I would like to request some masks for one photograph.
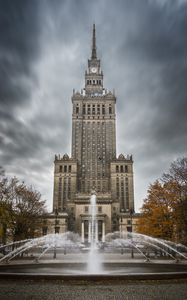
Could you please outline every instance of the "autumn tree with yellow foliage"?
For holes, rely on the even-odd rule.
[[[182,158],[172,163],[169,172],[164,174],[161,180],[158,180],[149,186],[147,198],[144,201],[141,211],[142,214],[139,220],[137,229],[139,233],[149,235],[158,238],[166,239],[185,244],[187,244],[187,196],[186,192],[187,182],[187,158]]]

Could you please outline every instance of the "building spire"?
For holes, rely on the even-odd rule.
[[[97,59],[96,46],[96,39],[95,28],[95,24],[93,24],[93,29],[92,44],[92,52],[91,59]]]

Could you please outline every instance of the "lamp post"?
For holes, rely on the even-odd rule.
[[[58,233],[59,233],[58,230],[58,225],[57,227],[58,223],[58,210],[59,209],[55,208],[55,234]]]
[[[59,209],[55,208],[55,238],[54,253],[53,258],[56,259],[56,235],[58,232],[58,226],[57,228],[58,220],[58,210]]]
[[[131,226],[131,258],[134,258],[133,243],[132,244],[133,240],[132,234],[133,230],[133,222],[132,224],[133,220],[133,215],[134,211],[131,207],[130,212]]]

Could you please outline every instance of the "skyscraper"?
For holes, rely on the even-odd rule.
[[[116,101],[116,97],[114,93],[104,88],[103,77],[100,60],[97,56],[95,24],[93,27],[91,56],[88,62],[87,70],[85,72],[85,85],[81,92],[73,92],[72,99],[72,146],[71,157],[67,154],[55,156],[53,210],[66,213],[67,219],[67,228],[81,234],[83,240],[89,239],[89,224],[90,220],[89,211],[90,194],[94,191],[97,196],[97,211],[98,239],[101,241],[106,233],[119,229],[119,221],[121,214],[133,212],[134,210],[133,171],[133,164],[132,155],[126,155],[121,154],[116,158],[116,113],[115,109]]]

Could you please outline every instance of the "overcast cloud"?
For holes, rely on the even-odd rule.
[[[187,152],[187,10],[187,1],[161,0],[98,0],[94,1],[78,0],[46,1],[34,0],[0,1],[0,159],[0,163],[10,176],[15,175],[28,184],[33,184],[42,194],[47,201],[50,211],[52,204],[53,182],[53,163],[54,155],[60,153],[70,153],[71,145],[71,97],[73,88],[80,90],[84,84],[84,72],[87,66],[87,60],[90,56],[92,23],[96,22],[97,45],[98,55],[101,59],[105,85],[110,90],[115,89],[117,97],[117,153],[133,154],[134,160],[135,184],[135,197],[136,211],[140,208],[149,184],[159,177],[168,169],[171,162],[178,157],[186,156]]]

